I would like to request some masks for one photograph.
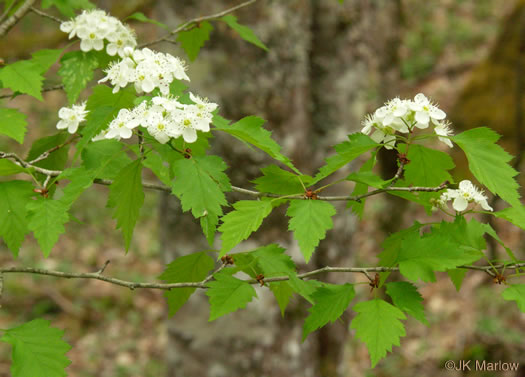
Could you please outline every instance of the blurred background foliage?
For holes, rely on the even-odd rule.
[[[525,1],[477,0],[449,0],[431,1],[403,0],[370,2],[365,0],[296,0],[284,2],[263,0],[237,13],[240,22],[251,25],[270,49],[269,54],[238,40],[219,24],[197,60],[190,64],[191,88],[221,104],[221,114],[232,119],[251,114],[264,115],[277,141],[306,173],[313,173],[333,145],[360,128],[359,119],[392,96],[410,97],[419,92],[432,96],[449,115],[456,131],[487,125],[501,133],[505,149],[521,157],[524,136],[523,125],[523,86],[518,79],[525,69],[524,55]],[[443,273],[437,283],[421,287],[430,327],[410,319],[406,322],[407,336],[375,370],[370,370],[366,348],[349,334],[350,310],[339,321],[300,344],[300,328],[308,307],[296,297],[284,320],[280,318],[275,301],[258,288],[261,301],[240,312],[208,325],[204,294],[200,292],[171,320],[161,291],[147,290],[133,292],[97,281],[77,281],[25,275],[6,277],[0,312],[1,329],[38,317],[50,319],[54,326],[66,329],[66,339],[73,346],[69,376],[135,377],[181,376],[185,377],[282,376],[458,376],[462,373],[442,369],[446,360],[474,359],[522,363],[518,374],[497,373],[502,376],[525,376],[525,316],[494,293],[502,289],[480,274],[469,274],[459,293]],[[34,239],[27,239],[17,260],[0,244],[2,265],[32,266],[69,271],[96,271],[109,259],[107,274],[128,280],[151,281],[163,271],[163,265],[182,253],[196,251],[205,243],[192,219],[178,215],[178,207],[156,192],[148,192],[130,252],[126,256],[121,238],[106,207],[107,187],[95,187],[84,194],[74,206],[74,217],[49,258],[43,258]],[[322,243],[315,264],[372,265],[386,235],[416,219],[429,221],[421,209],[378,197],[368,202],[362,223],[341,207],[336,218],[336,235]],[[232,1],[132,1],[104,0],[93,3],[122,19],[138,10],[171,26],[196,16],[210,14],[236,4]],[[65,47],[69,42],[53,22],[30,13],[0,43],[0,57],[6,62],[27,58],[35,49]],[[0,149],[26,154],[31,141],[54,133],[58,109],[67,102],[64,93],[47,92],[42,103],[22,96],[1,102],[27,113],[30,126],[24,147],[1,138]],[[214,151],[226,156],[233,183],[245,187],[269,161],[240,145],[217,139]],[[297,248],[286,233],[283,212],[270,216],[257,242],[280,242],[297,255]],[[493,223],[508,246],[523,258],[523,231]],[[150,41],[163,32],[151,25],[132,22],[140,41]],[[0,376],[9,376],[9,349],[0,347]],[[156,48],[185,57],[178,45],[165,44]],[[457,180],[467,175],[463,158],[458,152]],[[359,290],[359,300],[368,298],[368,289]],[[472,372],[472,376],[494,376],[490,373]],[[358,279],[362,277],[330,277],[330,279]],[[59,83],[51,74],[48,85]],[[388,175],[388,163],[383,161],[383,171]],[[500,249],[490,251],[497,258]]]

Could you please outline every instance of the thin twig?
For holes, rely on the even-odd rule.
[[[110,262],[110,260],[106,260],[106,262],[104,264],[96,273],[100,275],[103,274],[103,273],[109,264]]]
[[[0,24],[0,38],[7,34],[11,28],[15,26],[18,21],[28,12],[36,0],[26,0],[24,4],[19,8],[15,12],[15,13]]]
[[[161,37],[155,40],[141,44],[137,47],[141,48],[153,45],[162,42],[166,42],[175,43],[169,38],[177,33],[181,31],[185,31],[190,29],[192,24],[196,24],[205,21],[214,20],[233,12],[237,10],[252,4],[258,0],[249,0],[231,8],[222,11],[211,15],[199,17],[194,18],[182,24],[168,33]]]
[[[0,18],[0,23],[2,23],[8,16],[11,11],[17,3],[17,1],[15,0],[13,0],[9,6],[5,11]]]
[[[60,23],[65,22],[59,18],[56,17],[42,11],[34,7],[31,7],[30,10],[36,14],[45,18],[51,19],[52,20],[58,23]]]
[[[226,267],[226,262],[219,266],[219,267],[203,280],[201,284],[205,285],[205,284],[213,278],[215,274],[216,274]]]
[[[27,163],[32,165],[36,163],[49,157],[50,154],[58,150],[71,143],[79,137],[79,136],[80,135],[76,134],[69,139],[63,143],[56,146],[44,152],[40,155],[34,159]]]

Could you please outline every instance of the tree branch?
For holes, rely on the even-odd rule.
[[[60,90],[64,88],[64,85],[60,84],[45,88],[43,88],[41,92],[45,92],[57,90]],[[12,97],[15,94],[13,93],[9,94],[0,95],[0,99]]]
[[[0,26],[0,38],[7,34],[11,28],[15,26],[18,22],[30,9],[36,0],[26,0],[24,4],[10,17],[5,20]]]
[[[211,15],[199,17],[194,18],[182,24],[168,33],[161,37],[155,40],[141,44],[137,47],[141,48],[153,45],[162,42],[168,42],[173,43],[170,37],[179,32],[188,30],[192,28],[192,24],[196,24],[200,22],[212,20],[217,19],[223,16],[233,12],[237,10],[252,4],[258,0],[249,0],[231,8],[222,11]]]
[[[42,11],[32,6],[30,9],[31,11],[40,16],[46,18],[50,19],[60,24],[64,21],[59,18],[56,17]]]
[[[203,282],[158,283],[134,282],[105,276],[103,272],[108,263],[107,261],[103,268],[93,273],[79,273],[58,271],[27,267],[18,267],[4,268],[0,269],[0,276],[12,273],[20,273],[51,276],[70,279],[90,279],[103,281],[112,284],[128,288],[132,290],[137,289],[152,289],[169,290],[177,288],[207,288],[206,283],[212,278],[208,277]],[[327,266],[319,269],[297,275],[298,278],[303,279],[318,275],[324,273],[360,273],[364,274],[372,272],[390,272],[399,271],[399,267],[331,267]],[[520,268],[525,267],[525,263],[519,263],[506,266],[502,264],[493,266],[489,265],[483,266],[458,266],[457,268],[486,272],[492,269],[500,269],[505,267],[508,270],[516,270]],[[264,282],[269,283],[290,280],[289,276],[264,278]],[[250,284],[256,284],[260,282],[255,279],[247,279],[246,282]],[[213,273],[215,273],[221,270],[225,266],[223,265]]]

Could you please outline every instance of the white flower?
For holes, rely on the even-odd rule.
[[[431,103],[429,99],[423,94],[419,93],[414,97],[414,101],[410,103],[410,109],[415,112],[414,116],[417,123],[414,125],[417,127],[423,129],[428,127],[431,120],[435,123],[446,118],[446,113]]]
[[[98,134],[91,139],[91,141],[95,142],[96,141],[105,140],[106,138],[107,132],[108,134],[109,129],[104,129],[106,130],[103,130]],[[121,139],[119,138],[118,138],[119,141]],[[116,138],[115,136],[115,139],[118,139]]]
[[[132,129],[136,128],[139,124],[139,122],[135,117],[133,112],[126,109],[121,109],[118,114],[116,118],[109,124],[108,130],[105,136],[106,139],[118,138],[129,139],[132,135]]]
[[[449,138],[449,136],[453,135],[453,133],[449,126],[450,124],[447,122],[439,122],[437,126],[434,128],[434,132],[438,135],[438,139],[444,143],[448,146],[452,148],[454,146]]]
[[[439,203],[444,206],[447,201],[454,199],[452,205],[455,210],[459,212],[464,211],[467,207],[469,203],[474,202],[481,205],[482,209],[489,211],[493,211],[493,208],[488,204],[486,196],[468,180],[464,180],[459,183],[459,187],[457,190],[449,189],[440,196]]]
[[[68,132],[72,134],[76,132],[80,123],[80,122],[84,121],[88,111],[85,110],[86,105],[83,103],[79,105],[73,105],[72,108],[63,107],[59,110],[58,114],[60,121],[56,124],[57,129],[66,129],[67,127]]]
[[[362,122],[363,128],[361,132],[368,135],[373,129],[373,133],[370,138],[377,143],[381,143],[384,142],[385,149],[393,149],[396,139],[394,135],[396,131],[392,128],[383,126],[381,119],[376,116],[379,110],[379,117],[383,117],[383,110],[387,110],[380,107],[373,115],[369,115],[365,117],[364,121]]]

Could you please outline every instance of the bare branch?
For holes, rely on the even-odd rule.
[[[177,33],[181,31],[185,31],[193,28],[192,24],[197,24],[200,22],[212,20],[219,18],[256,2],[258,0],[249,0],[231,8],[222,11],[211,15],[199,17],[194,18],[182,24],[168,33],[161,37],[155,40],[141,44],[137,47],[141,48],[153,45],[162,42],[166,42],[175,43],[170,37]]]
[[[76,134],[75,135],[63,143],[56,146],[44,152],[40,155],[34,159],[27,163],[32,165],[36,163],[49,157],[50,154],[54,152],[71,143],[79,137],[79,136],[80,135]]]
[[[11,28],[15,26],[18,21],[28,12],[36,0],[26,0],[24,4],[10,17],[5,20],[0,26],[0,38],[7,34]]]

